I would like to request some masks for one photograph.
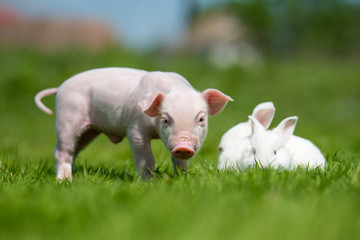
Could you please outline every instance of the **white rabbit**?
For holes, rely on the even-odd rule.
[[[324,168],[326,161],[319,149],[310,141],[294,135],[293,134],[298,117],[290,117],[283,120],[277,127],[272,130],[266,130],[256,119],[249,115],[252,127],[252,134],[249,138],[252,151],[256,160],[264,167],[272,167],[276,168],[281,167],[285,169],[291,169],[298,166],[303,167],[315,168],[317,167]]]
[[[246,122],[240,123],[236,125],[230,129],[224,134],[222,138],[219,146],[220,154],[219,158],[218,169],[223,170],[227,168],[239,168],[243,169],[255,163],[253,155],[251,153],[251,148],[249,138],[252,129],[250,119]],[[275,108],[272,102],[265,102],[257,105],[253,110],[252,115],[266,129],[269,127],[274,116]]]
[[[297,117],[292,117],[284,119],[277,127],[271,130],[266,130],[256,119],[251,116],[249,116],[252,128],[252,133],[249,138],[251,149],[251,153],[253,154],[253,158],[264,168],[270,167],[277,168],[281,167],[285,169],[291,169],[294,167],[294,163],[290,153],[285,147],[286,143],[291,139],[297,121]]]
[[[286,145],[285,147],[287,148],[292,157],[295,166],[314,168],[315,168],[319,167],[323,169],[326,165],[326,161],[325,158],[321,152],[312,142],[308,140],[294,135]]]

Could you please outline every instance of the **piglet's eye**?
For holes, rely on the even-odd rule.
[[[205,127],[206,125],[206,115],[204,113],[200,112],[196,117],[195,119],[195,123],[199,124],[200,126]]]
[[[274,151],[274,155],[277,155],[277,151],[275,149]]]
[[[161,117],[161,123],[163,127],[167,127],[171,125],[171,120],[170,115],[169,117],[167,113],[164,113]]]

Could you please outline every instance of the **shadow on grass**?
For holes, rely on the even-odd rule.
[[[74,172],[73,171],[74,178],[80,178],[94,180],[111,181],[132,182],[141,181],[140,177],[132,164],[126,164],[119,166],[110,166],[110,164],[99,164],[88,166],[86,162],[83,164],[76,164]],[[154,178],[149,181],[152,181],[158,179],[166,180],[167,179],[175,179],[179,176],[185,175],[188,173],[181,173],[178,175],[174,174],[171,164],[168,164],[160,162],[156,167],[154,173]]]

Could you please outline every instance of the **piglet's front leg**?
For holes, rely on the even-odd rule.
[[[175,175],[178,175],[180,171],[181,172],[187,172],[189,167],[190,160],[180,160],[176,159],[173,157],[172,156],[172,161]]]
[[[133,128],[128,131],[127,135],[129,143],[131,148],[136,169],[138,173],[142,178],[143,180],[147,180],[154,176],[155,166],[155,161],[152,153],[150,141],[149,137],[142,135],[138,127],[134,126]]]

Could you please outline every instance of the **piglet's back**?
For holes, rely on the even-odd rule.
[[[70,78],[63,83],[59,88],[59,92],[64,91],[68,91],[85,92],[89,93],[90,89],[94,88],[99,89],[109,88],[116,90],[122,89],[124,90],[136,87],[141,79],[147,72],[142,70],[127,68],[120,68],[114,67],[112,68],[102,68],[89,70],[75,75]]]

